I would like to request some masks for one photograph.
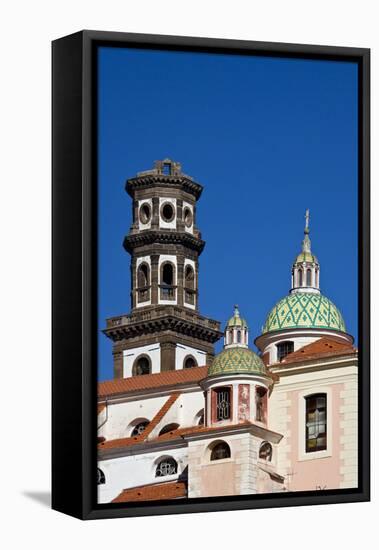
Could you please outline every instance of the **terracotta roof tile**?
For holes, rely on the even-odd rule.
[[[98,396],[99,398],[137,391],[145,390],[183,384],[198,383],[207,376],[208,367],[206,366],[192,368],[146,375],[116,379],[98,383]]]
[[[183,498],[187,496],[187,487],[185,482],[179,481],[177,482],[168,482],[142,486],[129,489],[125,489],[111,502],[116,503],[122,503],[136,501],[157,500],[161,500]]]
[[[286,365],[306,360],[315,359],[320,357],[333,356],[347,355],[355,353],[358,350],[351,344],[338,342],[325,337],[307,345],[292,353],[286,356],[281,362],[275,365],[284,364]]]
[[[138,435],[126,438],[122,438],[100,442],[98,446],[99,449],[104,449],[117,448],[131,445],[141,443],[146,440],[151,432],[164,417],[173,404],[178,398],[181,392],[175,392],[170,396],[148,425],[146,426],[145,430]]]

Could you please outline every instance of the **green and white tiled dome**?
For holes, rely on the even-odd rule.
[[[318,264],[318,260],[316,256],[311,252],[306,251],[302,251],[296,258],[294,262],[294,264],[302,263],[305,262]]]
[[[249,328],[248,327],[246,320],[241,317],[240,316],[238,305],[234,305],[234,312],[233,316],[229,319],[227,323],[227,327]]]
[[[255,374],[268,376],[267,375],[266,367],[260,357],[255,353],[246,347],[231,347],[233,348],[225,349],[217,355],[208,370],[208,376],[223,374]]]
[[[262,330],[263,335],[265,333],[288,329],[304,328],[319,329],[326,329],[346,332],[345,324],[341,314],[337,307],[326,297],[321,294],[297,292],[289,295],[280,300],[272,309],[267,317]]]

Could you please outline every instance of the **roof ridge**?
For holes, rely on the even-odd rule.
[[[144,431],[140,434],[142,437],[142,441],[146,440],[153,430],[164,417],[172,406],[176,401],[181,394],[181,392],[173,392],[168,399],[159,410],[156,414],[152,420],[146,427]]]
[[[184,369],[161,372],[132,377],[123,378],[119,378],[103,381],[98,383],[98,397],[104,399],[110,396],[155,389],[178,385],[195,384],[207,376],[208,368],[205,364],[204,366],[196,366],[191,369]]]

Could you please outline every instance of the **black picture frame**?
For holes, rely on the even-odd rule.
[[[52,436],[52,508],[81,519],[89,519],[230,510],[367,501],[370,497],[370,205],[370,49],[307,45],[94,31],[86,30],[55,40],[52,44],[53,144],[52,148],[53,212],[53,275]],[[97,306],[97,167],[96,158],[97,136],[97,47],[104,46],[190,51],[331,60],[349,60],[359,63],[359,198],[358,202],[359,252],[359,426],[358,431],[359,453],[359,487],[355,489],[298,492],[294,493],[194,499],[140,503],[101,505],[96,503],[96,466]]]

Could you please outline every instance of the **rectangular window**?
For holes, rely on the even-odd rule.
[[[294,351],[294,343],[291,341],[285,341],[287,342],[282,342],[278,344],[277,345],[277,359],[279,362],[283,359],[288,355]]]
[[[306,452],[313,452],[327,449],[327,405],[326,394],[315,394],[306,397]]]
[[[231,392],[230,388],[219,388],[214,390],[216,394],[216,421],[220,421],[228,419],[231,417]]]

